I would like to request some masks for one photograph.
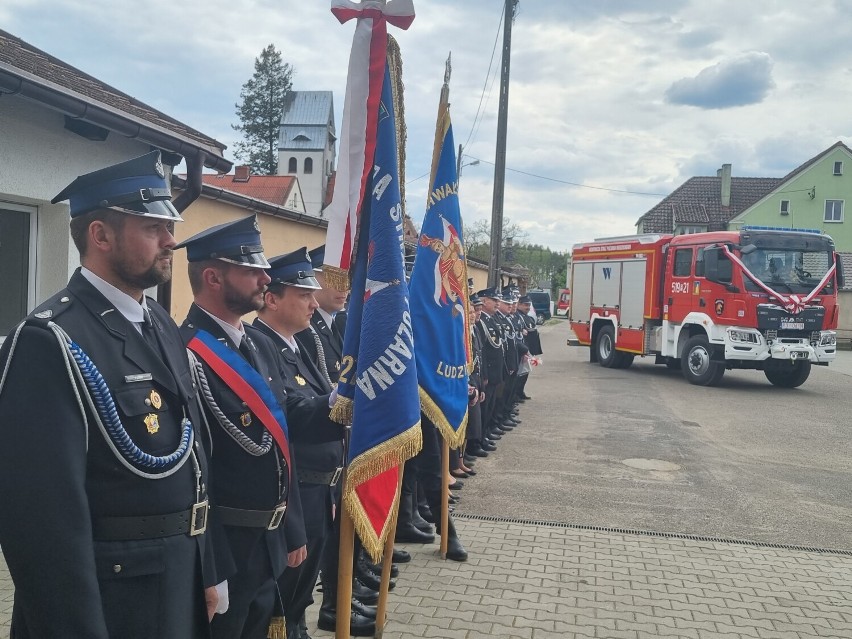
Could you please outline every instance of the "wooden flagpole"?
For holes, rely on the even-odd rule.
[[[399,468],[395,502],[397,503],[397,507],[393,517],[393,523],[386,539],[383,554],[383,564],[381,578],[381,584],[376,617],[374,639],[382,639],[386,616],[387,602],[391,577],[392,559],[396,527],[398,521],[399,505],[404,469],[404,464],[400,464]]]

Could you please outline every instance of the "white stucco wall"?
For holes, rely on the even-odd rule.
[[[67,202],[51,205],[50,200],[79,175],[144,154],[151,149],[148,145],[110,133],[105,142],[89,141],[64,129],[63,115],[16,96],[3,95],[0,99],[0,202],[31,206],[36,209],[36,240],[35,303],[39,303],[64,286],[69,276],[79,264],[78,255],[71,241],[68,227],[69,217]]]

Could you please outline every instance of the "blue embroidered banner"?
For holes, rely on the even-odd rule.
[[[438,428],[451,447],[458,447],[464,440],[468,411],[468,366],[470,349],[468,325],[467,273],[464,249],[462,223],[457,192],[458,182],[454,142],[449,113],[446,108],[438,119],[438,138],[441,142],[435,174],[427,200],[427,208],[420,235],[410,284],[412,321],[416,338],[415,345],[420,399],[423,412]]]
[[[403,257],[403,212],[400,195],[393,85],[390,72],[385,65],[375,140],[373,167],[367,185],[368,196],[360,214],[356,255],[351,274],[352,283],[338,389],[339,397],[334,416],[349,412],[352,422],[344,503],[365,546],[374,558],[380,556],[395,510],[400,465],[419,451],[422,444],[414,346]]]

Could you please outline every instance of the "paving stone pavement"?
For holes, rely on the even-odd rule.
[[[388,618],[384,638],[473,639],[483,637],[530,639],[631,638],[670,637],[699,639],[714,638],[803,639],[813,637],[852,638],[852,557],[842,552],[831,553],[664,536],[600,531],[537,523],[493,521],[461,516],[455,520],[471,556],[467,564],[439,560],[436,546],[404,545],[414,555],[411,563],[400,565],[401,573],[388,602]],[[0,626],[7,637],[14,588],[4,562],[0,566]],[[333,637],[333,633],[315,630],[316,604],[308,618],[310,633],[314,639]]]

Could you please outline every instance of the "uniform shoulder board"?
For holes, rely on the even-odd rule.
[[[53,320],[72,306],[74,299],[66,289],[61,291],[50,298],[37,307],[28,317],[28,319],[47,320]]]

